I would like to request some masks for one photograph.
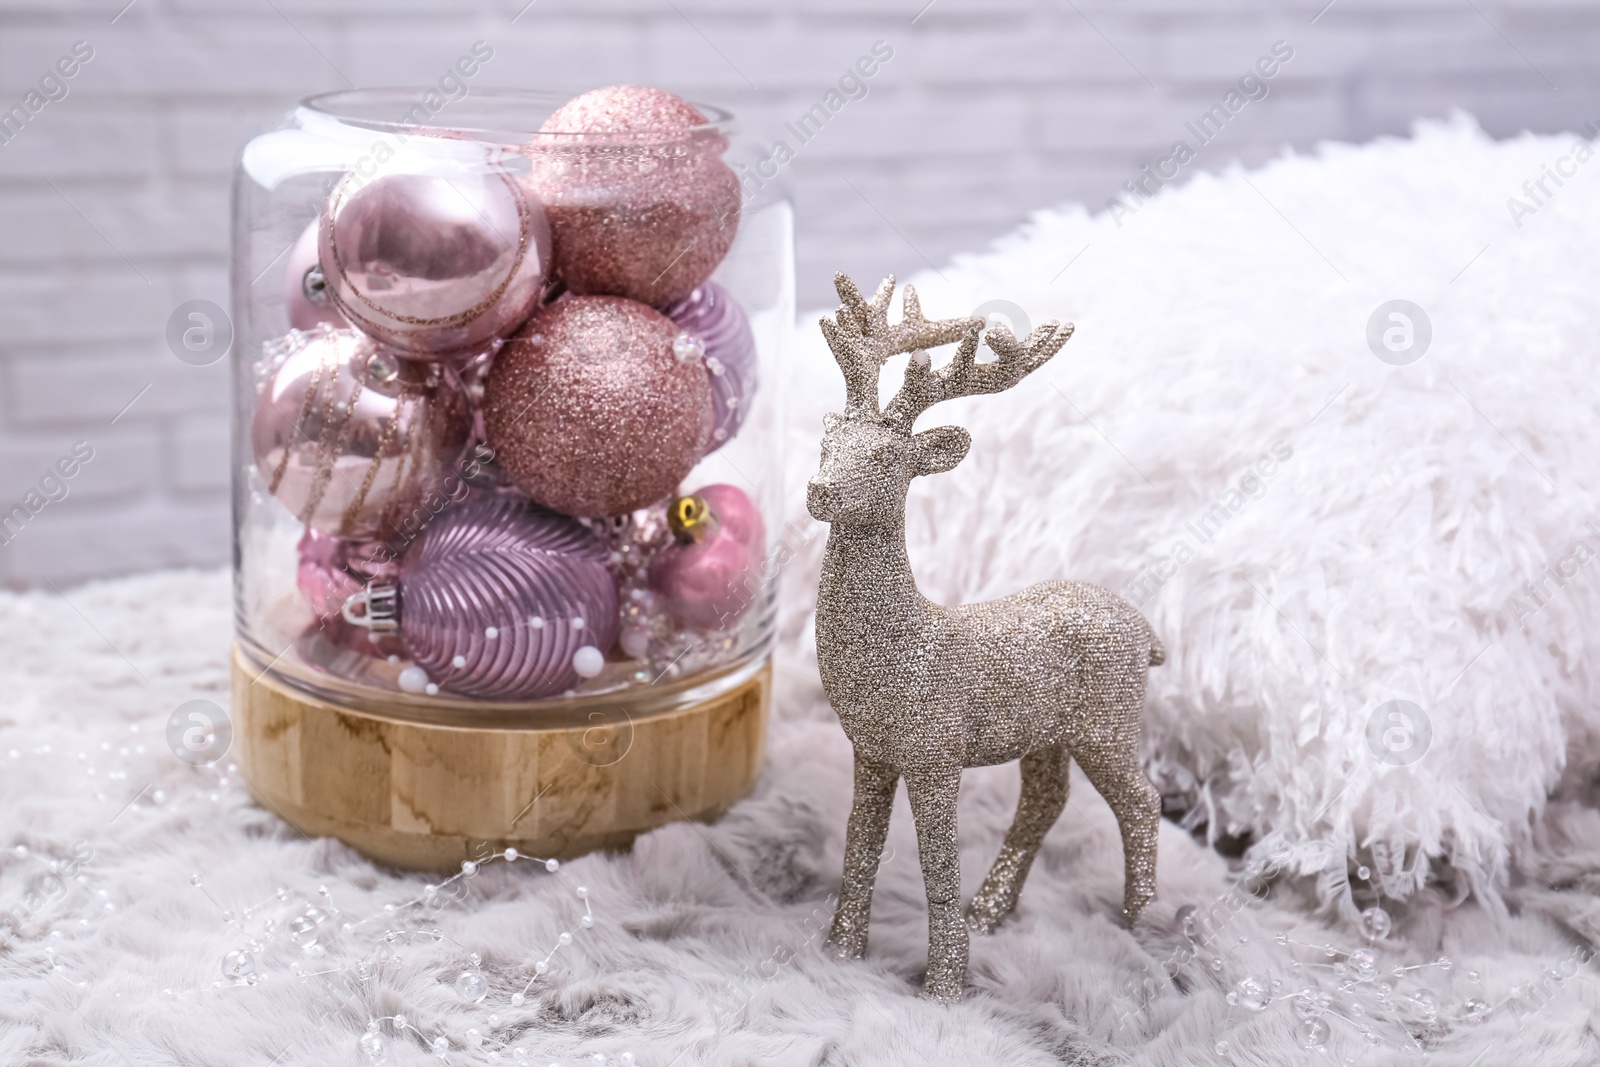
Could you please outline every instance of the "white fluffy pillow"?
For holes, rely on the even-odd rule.
[[[930,316],[961,315],[992,299],[1015,301],[1033,318],[1074,320],[1078,333],[1054,361],[1008,394],[954,402],[925,415],[920,426],[956,423],[971,429],[975,445],[959,469],[915,484],[907,512],[911,556],[923,592],[948,603],[987,598],[1054,576],[1096,581],[1142,603],[1171,658],[1152,672],[1145,741],[1151,774],[1192,825],[1266,849],[1287,841],[1299,873],[1317,876],[1322,901],[1346,913],[1411,896],[1432,876],[1498,907],[1500,888],[1568,760],[1587,767],[1600,749],[1592,644],[1600,603],[1600,460],[1600,390],[1594,357],[1600,328],[1600,160],[1573,161],[1574,135],[1491,142],[1470,119],[1419,125],[1414,137],[1282,158],[1254,173],[1200,174],[1118,218],[1072,206],[1043,213],[986,252],[912,279]],[[791,519],[804,526],[803,483],[815,468],[822,413],[842,406],[842,384],[810,314],[802,318],[794,378],[790,465]],[[1394,298],[1416,302],[1431,320],[1432,342],[1419,362],[1399,367],[1378,360],[1366,341],[1368,317]],[[821,535],[804,544],[786,579],[784,633],[808,647]],[[1523,186],[1546,178],[1536,205]]]

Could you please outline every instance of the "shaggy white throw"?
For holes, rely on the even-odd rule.
[[[1049,365],[1008,394],[947,404],[921,420],[969,427],[975,446],[960,468],[914,486],[909,512],[912,563],[925,592],[947,602],[992,597],[1049,576],[1098,581],[1139,604],[1167,644],[1170,662],[1152,672],[1146,760],[1170,804],[1212,840],[1244,838],[1257,858],[1288,846],[1290,868],[1317,877],[1319,899],[1350,917],[1377,900],[1408,899],[1432,879],[1498,909],[1509,871],[1565,767],[1587,775],[1600,755],[1600,662],[1588,638],[1600,616],[1600,463],[1596,463],[1600,306],[1588,293],[1600,271],[1600,167],[1589,144],[1569,135],[1492,142],[1467,118],[1420,126],[1414,138],[1282,159],[1256,173],[1209,176],[1094,216],[1072,209],[1044,213],[991,250],[915,279],[928,315],[962,314],[995,298],[1016,302],[1031,318],[1075,321],[1077,334]],[[804,330],[793,476],[813,468],[819,414],[843,395],[820,338]],[[1394,299],[1413,302],[1414,363],[1396,367],[1369,347],[1369,318]],[[1383,314],[1377,352],[1387,331],[1407,328]]]
[[[186,699],[226,700],[230,584],[222,574],[164,574],[0,600],[0,1064],[370,1064],[361,1037],[390,1064],[978,1064],[1442,1064],[1594,1064],[1600,1057],[1590,956],[1600,917],[1600,814],[1584,803],[1596,743],[1583,624],[1596,618],[1594,474],[1580,445],[1599,405],[1588,363],[1599,190],[1585,160],[1514,226],[1504,201],[1572,155],[1573,137],[1490,142],[1465,120],[1359,149],[1340,147],[1164,192],[1130,214],[1046,213],[992,252],[916,279],[930,314],[961,314],[994,297],[1079,324],[1063,355],[1012,394],[953,404],[924,421],[967,425],[976,443],[961,468],[915,487],[910,509],[913,564],[930,595],[972,600],[1053,575],[1096,580],[1139,596],[1171,655],[1153,674],[1146,747],[1162,787],[1195,833],[1163,823],[1157,901],[1131,933],[1115,925],[1122,865],[1111,813],[1075,771],[1071,806],[1050,835],[1012,922],[972,946],[972,996],[948,1009],[915,998],[925,957],[925,907],[909,812],[898,802],[865,961],[836,964],[818,951],[839,876],[851,757],[815,676],[809,617],[821,540],[799,522],[785,587],[771,755],[756,794],[716,824],[667,826],[623,854],[585,857],[560,868],[494,862],[424,906],[425,877],[385,872],[335,842],[309,840],[252,803],[227,766],[188,768],[166,751],[165,720]],[[970,894],[997,849],[1017,793],[1014,767],[968,772],[962,798],[963,887]],[[796,364],[791,499],[813,466],[822,410],[839,405],[838,375],[806,322]],[[1371,311],[1397,297],[1421,304],[1432,323],[1432,346],[1410,367],[1380,363],[1364,340]],[[1350,918],[1378,901],[1395,917],[1390,936],[1368,943]],[[1390,720],[1370,739],[1372,711],[1397,698],[1421,710]],[[311,952],[297,918],[322,910]]]

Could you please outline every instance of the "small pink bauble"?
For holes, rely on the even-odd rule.
[[[650,568],[651,588],[660,595],[667,611],[683,625],[700,630],[727,629],[757,598],[761,588],[765,530],[759,511],[742,491],[729,484],[710,485],[674,501],[667,513],[677,541],[660,552]]]
[[[251,444],[257,471],[267,489],[302,522],[320,531],[344,537],[382,539],[398,552],[449,496],[465,492],[460,462],[469,440],[473,419],[453,369],[402,360],[357,332],[323,326],[312,332],[295,331],[273,346],[269,356],[280,361],[261,393],[251,423]]]
[[[395,564],[376,562],[389,556],[387,548],[380,543],[347,540],[322,533],[307,527],[297,547],[297,585],[317,619],[317,627],[326,639],[337,647],[375,657],[401,654],[404,650],[397,637],[350,624],[343,615],[345,604],[362,592],[371,579],[395,573]]]
[[[484,412],[488,443],[515,483],[535,500],[561,513],[588,517],[620,515],[670,496],[699,460],[711,433],[713,410],[708,374],[695,352],[681,357],[673,344],[680,331],[669,319],[642,304],[616,297],[568,297],[543,308],[498,352],[485,391]]]
[[[663,90],[639,86],[616,86],[590,91],[563,105],[542,124],[539,135],[522,149],[532,162],[528,182],[548,210],[553,246],[553,271],[572,293],[624,296],[657,307],[685,298],[711,275],[730,249],[738,228],[741,196],[737,176],[722,160],[727,138],[687,101]]]
[[[284,298],[289,324],[293,329],[308,330],[324,323],[337,327],[347,327],[348,323],[329,297],[320,265],[318,248],[319,224],[314,221],[309,224],[291,249],[285,269]]]
[[[542,297],[549,254],[549,234],[544,212],[519,181],[501,169],[491,167],[477,173],[451,175],[389,174],[364,183],[352,173],[334,191],[319,230],[319,254],[329,296],[339,311],[360,329],[417,359],[468,358],[521,325]]]

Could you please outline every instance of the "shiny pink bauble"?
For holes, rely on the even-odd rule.
[[[619,515],[658,501],[673,493],[702,456],[712,428],[713,412],[709,377],[699,357],[680,358],[673,344],[680,331],[670,319],[641,304],[616,297],[568,297],[543,308],[498,352],[485,390],[484,413],[488,442],[501,466],[529,497],[561,513],[586,517]]]
[[[468,358],[521,325],[543,296],[550,244],[544,211],[523,185],[503,170],[491,167],[475,173],[446,176],[398,173],[363,182],[352,173],[335,190],[319,230],[319,256],[331,301],[352,324],[415,359]]]
[[[317,628],[328,641],[337,647],[375,657],[403,654],[404,649],[397,635],[379,633],[347,621],[343,613],[344,605],[366,588],[366,583],[374,578],[391,576],[399,570],[397,563],[378,563],[372,558],[386,559],[389,551],[381,543],[345,540],[307,528],[297,546],[297,585],[317,620]]]
[[[307,526],[335,536],[383,540],[396,554],[449,498],[466,493],[461,461],[469,441],[473,418],[453,369],[403,360],[354,330],[337,330],[325,325],[313,332],[294,332],[275,346],[280,363],[260,393],[251,426],[251,444],[257,472],[266,489]]]
[[[661,551],[651,565],[650,586],[660,596],[667,611],[683,625],[700,630],[727,629],[759,596],[762,585],[762,563],[765,546],[765,531],[761,515],[747,495],[733,485],[719,484],[702,488],[690,495],[703,499],[710,512],[710,521]]]
[[[739,224],[741,195],[737,176],[722,160],[727,138],[687,101],[663,90],[637,86],[614,86],[588,92],[563,105],[542,124],[539,135],[522,148],[532,162],[528,182],[548,211],[553,247],[553,272],[572,293],[624,296],[657,307],[683,299],[708,278],[730,250]]]
[[[289,324],[293,329],[308,330],[324,323],[337,327],[347,327],[348,323],[328,294],[319,259],[319,223],[314,221],[308,225],[289,252],[284,276],[284,301]]]

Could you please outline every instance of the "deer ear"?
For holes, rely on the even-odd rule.
[[[844,417],[837,413],[829,412],[824,414],[823,420],[824,432],[831,433],[844,421]]]
[[[952,469],[964,459],[972,440],[967,430],[954,426],[942,426],[929,429],[913,435],[911,439],[916,459],[916,475],[926,475],[944,472]]]

